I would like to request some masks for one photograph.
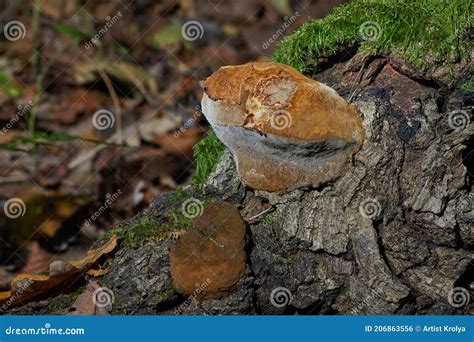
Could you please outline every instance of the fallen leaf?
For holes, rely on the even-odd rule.
[[[74,90],[64,87],[61,94],[47,94],[50,100],[49,102],[40,103],[37,107],[37,118],[42,121],[48,124],[55,123],[62,125],[70,125],[76,123],[79,117],[82,113],[93,113],[104,101],[103,95],[100,92],[92,90],[87,90],[82,88]]]
[[[16,83],[14,77],[12,77],[2,72],[0,72],[0,86],[2,91],[7,93],[8,95],[13,97],[18,96],[22,93],[22,89],[21,88],[16,86]]]
[[[132,194],[132,204],[134,207],[141,203],[144,200],[145,196],[146,185],[144,181],[142,180],[141,180],[134,186]]]
[[[157,143],[157,137],[166,133],[174,130],[181,126],[181,120],[178,116],[174,115],[168,115],[160,118],[148,120],[143,122],[139,125],[139,132],[142,139],[147,142],[153,143]]]
[[[107,304],[109,305],[102,305],[103,303],[100,305],[97,305],[97,303],[101,303],[101,296],[106,292],[103,292],[104,288],[103,288],[94,280],[89,280],[89,283],[93,289],[93,293],[92,297],[96,297],[95,299],[97,302],[95,306],[95,315],[98,316],[105,316],[110,315],[109,309],[110,310],[111,310],[113,301],[113,296],[109,298],[108,294],[105,299],[108,300],[110,299],[110,303]],[[99,291],[96,294],[95,291]]]
[[[171,48],[179,44],[183,41],[183,36],[181,32],[182,26],[181,24],[176,22],[177,23],[172,23],[160,29],[153,37],[153,42],[157,47],[166,48]]]
[[[192,150],[193,146],[197,143],[204,133],[204,129],[199,126],[193,127],[187,129],[181,133],[166,134],[155,137],[156,142],[161,146],[163,151],[180,156],[183,154],[185,155],[192,156]]]
[[[73,14],[76,10],[76,0],[48,0],[50,1],[45,1],[41,4],[40,9],[44,14],[53,18],[54,19],[58,19],[68,17]]]
[[[282,15],[287,15],[285,16],[291,15],[292,11],[288,0],[271,0],[271,3],[278,12]]]
[[[86,287],[85,291],[78,296],[76,300],[72,305],[67,314],[72,316],[79,315],[95,315],[96,307],[93,298],[94,293],[95,289],[93,285],[89,282]]]
[[[118,8],[120,5],[120,0],[111,0],[109,1],[103,1],[87,2],[88,12],[93,16],[96,21],[101,23],[105,22],[111,18],[108,18],[115,15],[119,12]]]
[[[93,276],[93,277],[97,278],[105,275],[108,274],[109,270],[108,268],[104,268],[102,269],[91,269],[87,271],[87,275]]]
[[[43,272],[48,270],[48,266],[52,259],[53,255],[47,252],[45,249],[41,248],[40,244],[36,241],[32,241],[28,249],[28,255],[26,263],[24,267],[19,271],[22,273],[31,273],[33,274]]]
[[[148,72],[138,65],[122,61],[99,60],[98,59],[74,64],[74,78],[78,84],[84,84],[91,83],[97,80],[101,79],[101,74],[103,73],[113,79],[117,79],[127,84],[133,88],[135,87],[148,99],[150,95],[157,96],[158,94],[158,86],[154,78],[152,78]]]
[[[52,276],[31,274],[19,274],[11,281],[11,291],[0,292],[0,306],[5,305],[12,306],[22,304],[37,299],[57,290],[66,283],[73,281],[82,273],[86,272],[96,265],[101,257],[110,253],[117,247],[117,238],[114,234],[104,245],[94,250],[88,251],[87,256],[81,260],[69,261],[69,267],[64,267],[64,273],[58,273]]]
[[[75,268],[83,270],[91,268],[99,259],[103,255],[111,253],[115,249],[117,245],[117,239],[116,235],[113,235],[108,242],[99,248],[94,250],[89,250],[86,257],[80,260],[72,261],[68,262]]]

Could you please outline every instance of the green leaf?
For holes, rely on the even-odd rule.
[[[282,15],[291,15],[292,11],[288,0],[271,0],[271,2],[274,8]]]
[[[160,47],[168,46],[172,46],[177,44],[181,42],[183,38],[181,32],[181,25],[178,23],[173,23],[166,26],[154,35],[153,40],[154,44]]]
[[[52,25],[56,31],[61,33],[68,37],[69,38],[75,42],[73,43],[79,44],[81,41],[86,40],[91,38],[91,36],[83,32],[72,26],[61,23],[56,23]]]
[[[53,132],[48,134],[46,133],[36,133],[30,138],[30,142],[36,144],[45,144],[57,142],[62,142],[81,141],[95,144],[100,145],[104,145],[116,147],[125,147],[128,145],[122,144],[117,144],[108,142],[104,140],[100,140],[85,138],[79,136],[71,135],[67,133],[61,132]]]
[[[91,139],[60,132],[46,133],[48,132],[36,132],[32,135],[26,136],[17,136],[13,138],[13,141],[5,144],[0,144],[0,149],[14,151],[28,152],[32,150],[35,146],[56,146],[56,142],[63,142],[80,141],[94,144],[99,145],[105,145],[113,147],[127,147],[127,144],[116,144],[101,140]],[[28,149],[19,148],[18,145],[30,145],[32,146]]]
[[[12,83],[12,77],[4,73],[0,72],[0,90],[4,91],[6,93],[10,96],[14,97],[18,96],[22,93],[22,89],[14,86]]]

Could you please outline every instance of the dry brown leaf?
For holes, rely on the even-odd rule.
[[[96,296],[97,302],[95,306],[95,315],[98,316],[105,316],[110,315],[109,311],[111,307],[113,301],[113,297],[111,300],[110,305],[106,305],[106,306],[102,305],[98,305],[101,301],[100,296],[102,295],[100,294],[103,290],[103,288],[94,280],[89,280],[89,284],[92,288],[93,289],[93,293],[92,297]],[[94,293],[96,290],[100,291],[96,294]]]
[[[42,121],[55,123],[62,125],[71,125],[77,123],[79,116],[83,113],[93,113],[104,101],[103,96],[99,91],[89,90],[83,88],[75,89],[64,87],[61,94],[47,94],[49,100],[48,102],[40,103],[37,108],[37,118]]]
[[[113,235],[108,242],[99,248],[94,250],[89,250],[86,257],[80,260],[72,261],[69,262],[72,266],[78,269],[85,270],[91,268],[98,260],[102,256],[110,253],[116,248],[117,244],[117,239],[116,235]]]
[[[62,223],[59,219],[50,218],[41,224],[40,228],[42,233],[49,238],[53,238],[56,233],[61,227]]]
[[[7,301],[9,298],[10,300],[11,295],[11,291],[3,291],[5,292],[0,292],[0,302],[3,303]]]
[[[192,156],[192,150],[193,146],[197,143],[204,133],[204,129],[199,126],[190,128],[181,133],[166,134],[155,137],[155,140],[162,146],[162,150],[168,153],[175,154],[179,156],[183,154],[190,156]]]
[[[108,268],[105,268],[101,269],[91,269],[87,271],[87,275],[92,276],[96,278],[106,275],[109,271],[109,269]]]
[[[154,78],[151,77],[149,73],[137,64],[133,64],[122,61],[98,60],[91,60],[87,62],[79,63],[74,64],[74,77],[77,83],[82,84],[92,83],[97,80],[101,79],[101,72],[113,79],[117,79],[125,83],[134,88],[135,87],[148,99],[150,95],[157,96],[158,94],[158,86]]]
[[[46,271],[48,270],[48,266],[52,259],[53,255],[41,247],[37,241],[32,241],[28,248],[28,255],[26,263],[18,272],[25,273],[30,273],[35,274]]]
[[[117,12],[121,12],[118,9],[120,5],[120,0],[112,0],[110,1],[99,1],[87,2],[87,6],[89,9],[89,15],[92,15],[97,22],[101,23],[106,22],[108,17],[113,17],[111,16],[117,15]]]
[[[44,14],[53,18],[54,19],[58,19],[68,17],[73,14],[76,10],[76,0],[48,0],[50,1],[45,1],[41,3],[40,9]]]
[[[95,288],[91,283],[88,283],[86,288],[84,292],[79,295],[76,300],[72,305],[67,315],[94,315],[96,311],[96,307],[93,299]]]
[[[67,265],[71,267],[64,267],[64,272],[58,272],[51,276],[30,274],[19,274],[11,281],[11,291],[0,292],[0,306],[7,304],[10,306],[21,304],[34,300],[56,290],[65,283],[72,281],[82,273],[89,271],[92,267],[96,265],[101,257],[110,253],[117,247],[117,238],[114,234],[105,244],[97,249],[88,251],[87,256],[81,260],[69,261]]]
[[[140,135],[143,140],[151,143],[155,143],[159,144],[159,137],[169,132],[177,129],[182,125],[181,118],[176,115],[171,114],[159,118],[143,121],[138,127]]]

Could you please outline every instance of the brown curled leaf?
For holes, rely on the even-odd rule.
[[[6,310],[10,307],[20,305],[46,296],[59,291],[63,288],[65,284],[72,284],[84,273],[89,273],[90,270],[98,264],[99,260],[104,256],[111,253],[117,247],[117,238],[114,234],[105,244],[96,249],[88,251],[86,257],[82,259],[68,262],[62,267],[55,269],[51,276],[47,275],[23,274],[18,275],[11,281],[11,290],[0,293],[0,310]],[[98,276],[106,274],[108,270],[93,270],[91,275]]]

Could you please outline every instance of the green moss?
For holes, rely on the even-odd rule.
[[[188,191],[184,191],[179,187],[172,195],[170,199],[170,203],[175,205],[175,209],[169,210],[167,214],[168,220],[167,225],[168,229],[174,230],[179,229],[192,229],[192,219],[184,214],[183,205],[186,201],[189,201],[190,207],[198,211],[202,211],[204,207],[216,201],[216,198],[205,196],[201,185],[195,184]]]
[[[87,286],[83,285],[78,287],[72,292],[67,294],[66,293],[62,293],[52,298],[48,299],[48,308],[51,310],[62,310],[70,308],[81,294],[86,290],[86,287]]]
[[[188,191],[184,191],[179,188],[170,196],[169,203],[171,208],[166,214],[166,222],[162,223],[157,223],[156,219],[152,216],[148,217],[143,217],[132,223],[125,224],[111,229],[94,244],[93,248],[97,248],[105,243],[112,235],[116,235],[120,239],[122,247],[128,247],[140,242],[151,239],[158,239],[167,237],[172,232],[177,231],[188,230],[193,227],[192,218],[190,215],[185,215],[183,208],[183,203],[188,200],[192,200],[190,205],[193,210],[202,211],[205,206],[216,201],[213,197],[204,197],[201,186],[195,185]]]
[[[153,215],[136,219],[117,227],[111,229],[94,244],[93,248],[97,248],[105,243],[112,235],[116,235],[121,241],[121,245],[125,247],[153,238],[163,238],[169,236],[170,232],[192,229],[192,215],[186,215],[182,205],[187,201],[192,201],[190,205],[191,211],[195,210],[202,211],[205,206],[216,201],[216,199],[205,195],[202,184],[207,178],[214,168],[225,150],[224,146],[219,140],[211,129],[206,136],[194,148],[195,155],[198,166],[196,174],[193,179],[193,184],[184,191],[183,188],[179,188],[170,194],[168,206],[170,208],[165,215],[167,221],[159,224]]]
[[[144,218],[135,225],[128,228],[123,238],[123,242],[122,242],[125,246],[130,245],[136,242],[143,241],[153,237],[158,237],[162,235],[165,231],[164,227],[156,223],[153,219],[149,218]]]
[[[193,185],[190,191],[184,191],[182,187],[178,187],[171,195],[169,199],[170,203],[173,204],[179,204],[190,198],[200,198],[204,196],[201,186],[197,185]]]
[[[466,82],[462,84],[460,88],[462,91],[469,92],[474,92],[474,77],[472,74],[469,79]]]
[[[273,60],[290,65],[302,72],[308,73],[321,60],[331,56],[349,47],[355,47],[362,51],[371,51],[378,53],[390,51],[395,52],[416,66],[432,66],[443,63],[448,64],[459,60],[468,58],[471,45],[469,38],[469,31],[473,24],[472,9],[473,0],[358,0],[336,8],[325,18],[306,23],[279,44],[273,56]]]
[[[217,137],[212,129],[210,129],[204,138],[197,143],[193,148],[194,152],[194,157],[196,161],[196,171],[192,179],[194,184],[200,184],[204,183],[212,172],[222,156],[225,151],[225,147],[222,143]]]
[[[81,295],[86,289],[86,285],[79,286],[76,290],[69,294],[69,299],[71,303],[71,305],[76,301],[80,294]]]
[[[274,221],[276,217],[275,213],[274,212],[270,212],[270,213],[265,214],[262,218],[261,220],[266,223],[270,223],[274,222]]]
[[[167,225],[168,229],[173,230],[183,229],[187,230],[191,228],[192,227],[192,223],[190,219],[184,215],[182,210],[180,209],[182,208],[175,208],[177,209],[173,209],[168,212],[168,221]]]
[[[168,226],[156,223],[151,217],[144,217],[135,223],[117,227],[111,229],[94,244],[94,249],[102,245],[109,240],[111,236],[116,235],[121,242],[121,246],[128,247],[135,243],[140,242],[155,237],[163,236],[171,229]]]

